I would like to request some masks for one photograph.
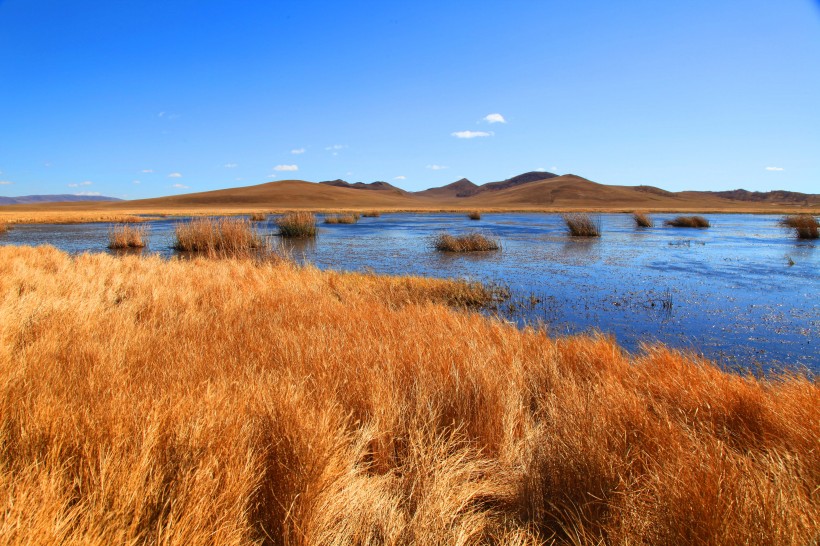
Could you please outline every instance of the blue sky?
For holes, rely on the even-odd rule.
[[[685,1],[681,2],[635,1],[311,2],[246,2],[175,0],[135,2],[4,0],[0,10],[0,195],[91,192],[133,198],[208,190],[285,179],[387,181],[413,191],[467,177],[479,184],[538,169],[579,175],[605,184],[649,184],[668,189],[782,189],[820,193],[820,6],[808,0]]]

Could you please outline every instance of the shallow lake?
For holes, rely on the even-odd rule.
[[[555,335],[597,330],[614,336],[627,350],[636,351],[642,342],[660,341],[674,347],[694,351],[727,366],[749,368],[806,367],[817,373],[820,367],[820,241],[799,241],[776,224],[780,216],[721,214],[707,215],[713,226],[707,229],[661,227],[663,222],[674,215],[654,214],[656,228],[636,229],[629,214],[601,214],[602,237],[597,239],[569,238],[560,215],[511,213],[483,214],[481,220],[471,221],[462,214],[396,214],[361,219],[354,225],[321,225],[316,241],[280,241],[272,221],[255,224],[277,245],[283,243],[294,258],[324,268],[473,279],[510,287],[512,299],[503,305],[502,315],[521,324],[543,324]],[[0,237],[0,244],[31,245],[48,244],[70,252],[106,252],[110,223],[62,225],[19,225]],[[440,253],[432,249],[432,238],[438,234],[477,231],[499,239],[502,251],[467,254]],[[171,257],[174,227],[181,219],[149,221],[149,251]]]

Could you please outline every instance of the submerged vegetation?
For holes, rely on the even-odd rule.
[[[470,234],[460,235],[440,234],[436,236],[433,242],[435,249],[439,251],[450,252],[464,252],[487,251],[499,250],[501,248],[499,242],[492,238],[487,237],[479,233],[468,233]]]
[[[697,216],[678,216],[673,219],[664,221],[664,225],[673,227],[696,228],[706,228],[710,227],[710,221],[704,217],[695,215]]]
[[[816,218],[810,214],[797,214],[784,216],[780,221],[780,225],[784,227],[793,229],[797,238],[802,239],[816,239],[820,238],[820,224]]]
[[[324,217],[324,224],[356,224],[360,217],[359,213],[341,213],[339,214],[326,214]]]
[[[317,235],[317,229],[316,218],[313,213],[304,211],[300,212],[293,212],[284,214],[276,220],[276,224],[279,230],[279,235],[283,237],[297,238],[314,237]]]
[[[134,226],[127,224],[119,224],[110,228],[108,235],[109,240],[108,249],[134,249],[147,247],[147,228],[144,226]]]
[[[820,388],[815,381],[790,375],[759,379],[727,373],[705,361],[654,345],[633,356],[603,336],[561,338],[448,308],[454,281],[323,272],[311,267],[243,260],[171,260],[87,254],[73,257],[49,247],[0,247],[0,432],[0,542],[4,544],[446,544],[812,544],[820,512],[816,486],[820,481]]]
[[[636,227],[647,228],[654,227],[654,223],[651,217],[648,213],[641,211],[636,211],[632,214]]]
[[[600,217],[592,218],[588,213],[565,213],[562,217],[571,236],[584,237],[599,237],[601,234],[601,226]]]
[[[189,252],[200,252],[210,256],[221,257],[235,257],[254,256],[261,252],[269,251],[262,237],[251,225],[249,220],[234,218],[200,218],[178,224],[175,229],[175,241],[173,245],[174,250]]]

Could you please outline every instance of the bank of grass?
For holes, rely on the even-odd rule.
[[[439,251],[448,252],[465,252],[488,251],[498,250],[501,248],[499,242],[495,239],[483,235],[479,233],[470,233],[462,235],[454,235],[443,233],[436,236],[433,241],[434,248]]]
[[[0,544],[501,544],[811,544],[817,537],[820,467],[820,389],[815,381],[787,375],[763,379],[726,373],[705,361],[653,345],[632,356],[604,337],[549,338],[545,333],[449,309],[436,292],[451,281],[325,272],[309,267],[238,260],[178,260],[90,255],[72,257],[48,247],[0,247],[0,417]]]
[[[316,237],[317,233],[316,217],[312,212],[292,212],[284,214],[276,220],[276,224],[279,230],[279,235],[283,237],[296,238]]]
[[[98,544],[545,544],[810,544],[816,539],[820,472],[820,391],[816,383],[793,375],[763,380],[725,373],[709,363],[656,346],[630,356],[605,337],[555,338],[442,306],[436,291],[450,281],[336,273],[246,260],[171,260],[84,255],[73,258],[52,248],[0,248],[0,360],[0,543]]]
[[[670,220],[665,220],[664,225],[673,227],[696,228],[710,228],[710,221],[703,216],[695,215],[693,216],[678,216]]]
[[[645,228],[650,228],[654,226],[654,223],[651,217],[648,213],[641,211],[636,211],[632,214],[636,227]]]
[[[601,226],[600,217],[593,217],[586,213],[564,213],[562,217],[570,235],[576,237],[600,237],[601,233]]]
[[[144,226],[136,226],[128,224],[119,224],[111,227],[108,232],[109,243],[108,244],[108,249],[137,249],[147,247],[147,228]]]
[[[177,224],[175,228],[175,240],[172,247],[177,251],[201,253],[211,257],[250,257],[263,253],[272,255],[263,238],[252,226],[249,220],[238,218],[226,218],[199,218]]]
[[[471,211],[467,213],[467,215],[468,219],[473,220],[480,220],[481,218],[481,213],[478,211]]]
[[[356,224],[360,217],[359,213],[341,213],[339,214],[326,214],[324,217],[324,224]]]
[[[794,215],[787,215],[780,220],[780,225],[787,228],[793,229],[796,237],[800,239],[816,239],[820,238],[820,224],[815,216],[810,214],[796,214]]]

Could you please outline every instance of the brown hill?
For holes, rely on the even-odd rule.
[[[339,187],[365,190],[384,191],[388,191],[406,196],[409,192],[403,190],[383,181],[378,181],[370,183],[356,182],[352,184],[340,179],[335,180],[318,182],[321,184],[329,185]]]
[[[466,197],[476,194],[480,187],[464,177],[463,178],[455,182],[441,187],[432,188],[422,191],[413,193],[414,195],[425,198],[434,199],[444,199]]]

